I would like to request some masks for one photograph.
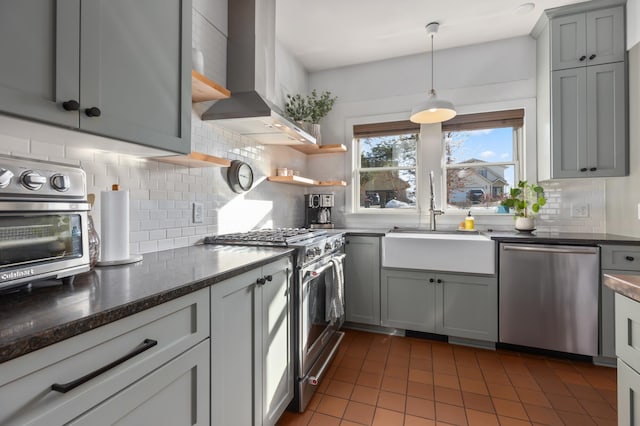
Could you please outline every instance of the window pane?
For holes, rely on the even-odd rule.
[[[403,135],[384,136],[368,138],[363,138],[359,140],[361,164],[361,168],[386,167],[415,167],[416,163],[416,146],[417,134],[401,134]]]
[[[410,170],[400,170],[368,172],[360,172],[360,207],[369,208],[415,208],[416,204],[416,184],[415,169]]]
[[[461,164],[475,162],[509,162],[514,160],[513,145],[513,128],[498,128],[481,130],[465,131],[445,132],[445,158],[446,164]]]
[[[515,178],[515,169],[513,165],[487,165],[487,166],[447,169],[447,203],[449,208],[470,208],[487,209],[495,212],[497,207],[513,185]]]

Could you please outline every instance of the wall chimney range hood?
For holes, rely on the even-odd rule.
[[[243,135],[248,136],[263,144],[293,145],[307,145],[317,143],[315,138],[286,117],[282,111],[268,99],[274,99],[275,87],[275,0],[234,0],[228,2],[227,80],[227,85],[232,94],[230,98],[218,101],[202,114],[201,118]]]

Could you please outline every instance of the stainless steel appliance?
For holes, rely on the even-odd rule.
[[[0,155],[0,290],[31,283],[37,280],[51,278],[62,279],[64,283],[71,283],[74,275],[89,270],[89,257],[87,229],[87,211],[91,208],[87,201],[85,172],[79,168],[57,163]]]
[[[294,350],[295,368],[297,378],[294,399],[290,406],[291,410],[303,412],[321,381],[337,351],[345,334],[339,330],[344,321],[344,289],[341,283],[343,276],[342,265],[344,258],[344,237],[342,233],[329,233],[325,230],[298,228],[276,229],[252,231],[245,233],[225,234],[205,238],[205,244],[230,244],[293,247],[297,249],[295,258],[294,299],[297,303],[294,308],[295,334]]]
[[[335,226],[331,222],[331,210],[334,205],[334,194],[305,194],[305,226],[314,229],[331,229]]]
[[[593,356],[598,355],[599,252],[599,247],[580,246],[524,244],[501,243],[499,249],[499,342],[544,349]]]

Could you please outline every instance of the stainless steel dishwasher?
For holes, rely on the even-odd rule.
[[[577,354],[594,356],[598,354],[599,251],[598,247],[583,246],[500,243],[499,248],[499,342]]]

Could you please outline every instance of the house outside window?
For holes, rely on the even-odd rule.
[[[519,156],[524,116],[524,109],[512,110],[473,114],[460,115],[442,125],[444,165],[444,170],[446,177],[446,201],[448,210],[472,209],[478,211],[496,212],[502,200],[519,178]]]
[[[354,171],[357,177],[356,182],[358,186],[356,190],[359,200],[357,211],[380,211],[380,209],[416,209],[417,201],[418,182],[416,178],[418,151],[418,145],[420,126],[407,120],[392,122],[354,125],[354,140],[358,155]]]

